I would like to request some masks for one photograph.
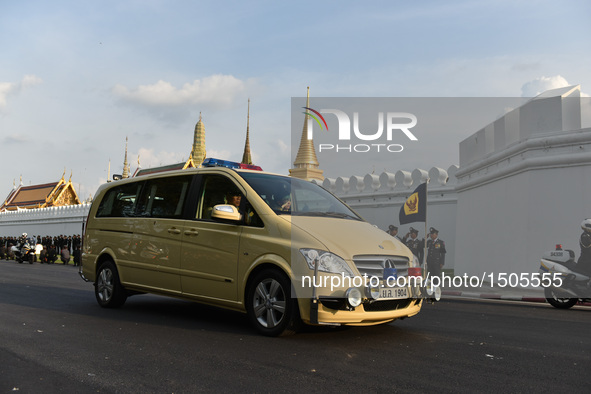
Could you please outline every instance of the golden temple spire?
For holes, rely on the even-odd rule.
[[[249,121],[250,103],[250,99],[248,99],[247,123],[246,138],[244,151],[243,156],[241,163],[244,164],[252,164],[251,151],[250,152],[249,133]]]
[[[194,139],[191,153],[190,158],[197,167],[201,167],[202,163],[206,157],[205,138],[205,130],[204,125],[202,121],[202,116],[201,111],[199,115],[199,120],[196,125],[194,133]]]
[[[290,171],[290,176],[311,181],[315,179],[320,181],[324,180],[323,171],[319,169],[319,164],[314,147],[313,139],[308,139],[308,122],[309,116],[306,111],[299,149],[294,162],[294,167],[288,171]],[[310,107],[310,103],[309,86],[307,92],[306,107]]]
[[[126,135],[125,152],[123,167],[122,178],[123,179],[129,178],[129,165],[127,157],[128,147],[128,138]]]

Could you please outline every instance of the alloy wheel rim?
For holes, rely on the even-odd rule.
[[[102,302],[107,302],[111,299],[113,292],[113,275],[111,270],[107,269],[103,269],[100,273],[97,283],[97,293]]]
[[[259,283],[256,287],[253,301],[254,313],[257,320],[261,326],[271,329],[277,327],[282,321],[285,315],[286,301],[287,298],[284,290],[280,283],[274,279],[268,278]]]

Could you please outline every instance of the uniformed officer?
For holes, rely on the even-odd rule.
[[[429,233],[430,238],[427,241],[427,256],[426,261],[428,270],[431,276],[441,276],[442,269],[445,263],[445,256],[446,252],[445,245],[444,241],[438,238],[438,230],[431,226]]]
[[[397,235],[398,233],[398,227],[393,225],[389,225],[389,227],[387,231],[387,233],[396,238],[400,241],[402,241],[402,239]]]
[[[407,247],[411,250],[414,256],[416,256],[421,265],[423,263],[424,247],[424,239],[419,241],[418,236],[418,230],[410,226],[409,232],[403,237],[403,241]]]
[[[581,228],[584,230],[580,237],[580,244],[581,252],[579,258],[577,262],[577,271],[586,275],[591,275],[591,219],[585,219],[581,224]]]

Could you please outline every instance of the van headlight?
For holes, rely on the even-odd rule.
[[[327,251],[312,249],[300,249],[300,251],[306,260],[309,268],[313,270],[317,261],[318,263],[318,270],[324,272],[336,274],[342,274],[348,277],[354,277],[354,274],[346,261],[337,255]]]

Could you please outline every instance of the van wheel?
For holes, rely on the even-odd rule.
[[[97,272],[97,278],[95,284],[95,294],[97,301],[101,307],[108,308],[116,308],[122,306],[125,302],[127,298],[126,292],[120,282],[118,273],[114,263],[110,261],[107,261],[101,264]]]
[[[297,300],[291,297],[291,283],[288,277],[284,274],[274,269],[266,269],[256,274],[248,289],[246,301],[246,307],[250,321],[261,334],[268,336],[290,335],[295,333],[301,322]]]

